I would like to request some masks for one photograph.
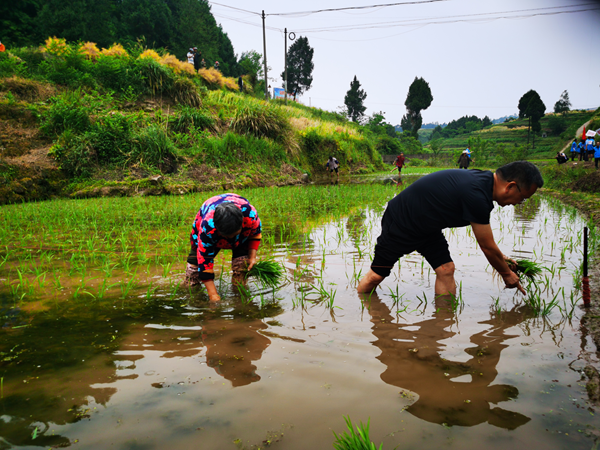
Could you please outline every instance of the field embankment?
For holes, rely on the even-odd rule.
[[[342,173],[364,173],[382,168],[381,156],[375,149],[378,141],[341,115],[293,103],[267,102],[255,97],[251,81],[245,77],[241,93],[238,80],[225,77],[215,69],[200,69],[197,73],[192,66],[167,53],[136,47],[127,50],[119,45],[100,50],[92,43],[70,45],[61,39],[49,39],[44,47],[17,49],[0,54],[0,204],[45,199],[57,196],[87,197],[111,195],[151,195],[298,183],[321,171],[329,155],[335,155],[341,164]]]

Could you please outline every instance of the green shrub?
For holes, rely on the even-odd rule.
[[[554,115],[549,118],[548,123],[548,127],[550,128],[552,135],[558,136],[567,129],[567,124],[566,119],[562,116]]]
[[[94,150],[96,155],[96,159],[99,164],[109,164],[119,162],[124,163],[128,161],[133,148],[134,132],[133,133],[135,123],[133,117],[122,113],[116,113],[114,114],[107,114],[99,118],[90,132],[88,137]]]
[[[279,164],[287,160],[287,155],[285,149],[282,144],[269,140],[256,138],[250,135],[241,135],[231,132],[227,132],[223,137],[216,137],[212,136],[202,139],[200,146],[192,150],[197,154],[197,159],[206,164],[220,167],[233,164],[242,169],[245,163],[263,163],[267,161],[275,164]]]
[[[78,132],[83,132],[89,129],[91,125],[90,117],[91,109],[88,105],[84,104],[81,91],[77,90],[73,91],[68,91],[51,99],[51,105],[44,117],[40,129],[42,132],[49,136],[54,136],[59,135],[68,129]]]
[[[154,124],[139,130],[134,140],[133,150],[129,156],[127,163],[144,164],[157,167],[167,172],[171,172],[175,169],[176,150],[174,145],[167,135],[166,131],[157,125]]]
[[[215,130],[215,120],[207,111],[187,106],[180,106],[176,113],[169,118],[169,125],[175,132],[186,132],[193,128],[204,130]]]
[[[287,119],[279,108],[267,104],[256,102],[251,102],[238,109],[230,124],[231,129],[237,133],[242,134],[248,134],[259,138],[263,137],[275,140],[280,140],[289,133],[291,132],[291,127]]]
[[[199,107],[203,104],[197,87],[190,79],[181,77],[175,77],[169,91],[170,96],[177,104],[195,107]]]
[[[327,161],[330,156],[334,156],[343,163],[344,158],[341,158],[338,154],[339,147],[335,139],[320,135],[315,129],[311,129],[302,134],[301,140],[301,146],[307,156],[309,164],[313,167],[322,167]]]

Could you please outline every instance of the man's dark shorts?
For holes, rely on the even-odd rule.
[[[452,262],[446,238],[441,231],[436,235],[432,235],[420,240],[410,239],[399,232],[392,222],[391,217],[386,211],[382,219],[382,232],[378,239],[375,248],[375,253],[371,268],[375,273],[383,277],[389,276],[391,270],[397,261],[403,256],[415,251],[419,252],[426,259],[433,269],[437,269],[441,265]]]
[[[331,173],[335,171],[337,174],[338,172],[338,168],[334,168],[336,169],[330,169],[330,171]]]

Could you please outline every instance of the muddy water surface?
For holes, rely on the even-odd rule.
[[[158,294],[138,309],[107,308],[64,302],[43,314],[27,315],[14,311],[6,317],[3,359],[12,366],[4,374],[0,404],[0,448],[74,447],[79,448],[168,449],[332,448],[333,432],[345,431],[344,415],[356,422],[370,420],[371,440],[387,449],[398,448],[593,448],[600,423],[588,405],[580,371],[586,363],[581,356],[594,350],[579,327],[580,308],[570,306],[581,297],[572,277],[581,260],[579,245],[582,219],[542,199],[518,207],[496,208],[492,215],[494,232],[502,250],[512,257],[533,259],[551,268],[539,285],[541,300],[559,302],[548,315],[539,318],[515,291],[504,290],[478,248],[469,229],[445,230],[458,271],[460,293],[455,301],[433,300],[433,272],[417,253],[404,257],[374,296],[360,298],[355,291],[356,280],[368,269],[384,206],[358,211],[355,215],[321,226],[301,238],[260,249],[263,256],[269,252],[287,267],[287,281],[274,292],[250,282],[251,299],[231,290],[228,272],[221,279],[222,303],[211,307],[198,292],[180,292],[174,297]],[[265,235],[276,229],[266,224]]]

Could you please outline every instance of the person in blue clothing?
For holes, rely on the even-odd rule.
[[[583,140],[581,141],[580,141],[578,145],[579,153],[579,161],[586,160],[585,158],[587,155],[585,151],[585,145]]]
[[[594,156],[595,162],[595,169],[598,170],[600,159],[600,142],[596,143]]]
[[[571,157],[571,161],[574,161],[575,156],[579,153],[579,151],[577,141],[578,140],[574,139],[570,149]]]
[[[590,160],[594,157],[595,149],[595,139],[592,137],[588,137],[585,142],[585,146],[587,154],[588,160]]]

